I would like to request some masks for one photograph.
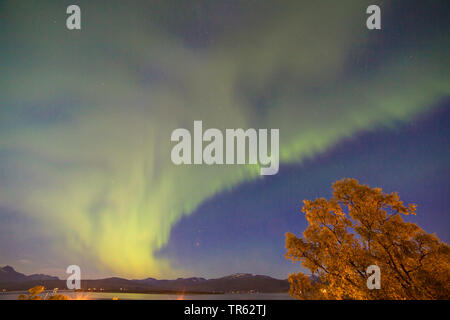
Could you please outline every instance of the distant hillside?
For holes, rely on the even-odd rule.
[[[235,274],[215,279],[209,279],[193,277],[191,278],[179,278],[175,280],[160,280],[152,278],[130,280],[116,277],[94,280],[82,280],[81,283],[82,290],[101,291],[114,291],[160,293],[180,292],[203,293],[249,292],[262,292],[269,293],[287,292],[289,289],[289,284],[287,280],[280,280],[268,276],[260,275],[242,274]],[[0,289],[13,290],[25,290],[38,284],[43,285],[48,289],[58,288],[62,289],[66,287],[66,282],[55,277],[39,274],[27,276],[17,272],[11,267],[7,266],[0,269]]]
[[[141,280],[133,280],[133,282],[150,286],[158,289],[197,292],[230,292],[234,291],[245,292],[253,291],[258,292],[287,292],[289,288],[288,280],[281,280],[272,278],[268,276],[247,274],[235,274],[228,276],[215,279],[193,278],[181,278],[174,280],[157,280],[152,278]]]
[[[0,267],[0,283],[22,282],[29,281],[53,280],[59,280],[59,278],[42,274],[35,274],[27,276],[14,270],[11,266],[6,266],[4,267]]]

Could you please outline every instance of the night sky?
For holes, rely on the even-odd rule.
[[[25,273],[44,273],[64,277],[67,265],[79,264],[84,278],[107,276],[173,278],[188,276],[217,277],[238,272],[265,274],[281,278],[302,268],[285,260],[284,234],[289,231],[301,236],[307,222],[301,211],[302,200],[330,196],[332,183],[346,176],[399,195],[401,200],[418,205],[417,216],[407,218],[449,243],[450,83],[449,1],[235,1],[165,1],[1,1],[0,13],[0,266],[8,264]],[[176,128],[192,128],[194,120],[201,120],[206,128],[280,128],[280,169],[278,175],[261,177],[253,166],[175,166],[170,159],[170,133]],[[66,30],[66,7],[72,3],[82,7],[82,30]],[[381,6],[382,30],[367,30],[365,9],[372,3]]]

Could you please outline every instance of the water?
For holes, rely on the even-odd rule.
[[[184,295],[170,294],[119,293],[91,292],[76,293],[71,291],[64,291],[62,290],[57,293],[66,295],[73,299],[81,299],[85,298],[91,300],[111,300],[114,298],[118,298],[118,300],[292,300],[288,293],[257,293],[251,294],[247,293],[233,294],[188,294]],[[27,292],[17,291],[13,292],[0,293],[0,300],[16,300],[20,294],[26,294]],[[43,295],[48,294],[44,291]],[[47,293],[51,294],[51,290]]]

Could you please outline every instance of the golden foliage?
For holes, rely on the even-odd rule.
[[[303,240],[290,233],[286,233],[286,258],[295,262],[300,261],[303,266],[311,271],[314,280],[302,273],[291,274],[289,278],[291,296],[300,299],[450,299],[450,248],[446,243],[442,242],[433,234],[428,234],[417,225],[403,220],[403,215],[415,214],[416,205],[405,206],[396,193],[384,194],[381,189],[360,185],[356,179],[344,179],[333,184],[333,197],[329,200],[320,198],[313,201],[305,200],[303,210],[309,225],[303,234]],[[369,265],[377,265],[381,271],[381,288],[369,290],[366,285],[369,275],[365,272]]]
[[[54,294],[53,294],[49,296],[42,297],[41,294],[45,290],[44,286],[40,286],[38,285],[28,290],[29,294],[23,294],[19,295],[18,299],[21,300],[69,300],[69,297],[60,294],[56,294],[56,289],[54,290]]]
[[[18,299],[21,300],[42,300],[42,298],[40,295],[44,290],[45,288],[42,286],[36,286],[32,288],[31,288],[28,290],[29,294],[23,294],[19,295]]]
[[[54,294],[56,295],[52,295],[46,300],[69,300],[69,297],[66,296],[61,294]]]

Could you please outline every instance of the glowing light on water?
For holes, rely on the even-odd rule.
[[[181,294],[177,296],[176,300],[184,300],[184,293],[181,293]]]
[[[78,293],[75,297],[70,300],[90,300],[89,296],[88,294]]]

